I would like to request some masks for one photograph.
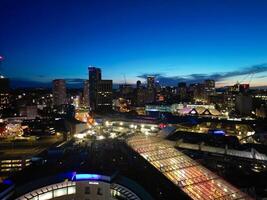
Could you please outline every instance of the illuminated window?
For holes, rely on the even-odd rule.
[[[54,197],[59,197],[60,196],[67,195],[67,188],[64,188],[60,189],[54,190]]]
[[[68,187],[68,194],[72,194],[76,193],[76,189],[75,186],[71,186],[73,187]]]
[[[11,160],[3,160],[0,162],[5,163],[11,163]]]
[[[11,164],[2,164],[1,168],[2,166],[2,168],[5,167],[11,167]]]
[[[47,200],[53,198],[53,193],[51,192],[53,191],[42,194],[39,195],[39,200]]]

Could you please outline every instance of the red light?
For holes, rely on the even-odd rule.
[[[160,125],[159,123],[159,128],[162,129],[166,127],[167,125],[162,123]]]

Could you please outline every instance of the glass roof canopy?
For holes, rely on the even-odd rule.
[[[209,170],[205,168],[191,158],[180,152],[173,147],[170,142],[157,137],[139,136],[134,136],[129,138],[127,142],[129,146],[133,148],[137,152],[156,168],[183,191],[191,198],[197,200],[201,200],[205,199],[209,200],[214,199],[222,200],[235,199],[251,199],[250,197],[225,181],[220,177]]]

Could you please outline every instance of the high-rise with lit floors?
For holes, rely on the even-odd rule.
[[[0,110],[7,108],[9,105],[9,97],[10,83],[9,79],[4,77],[5,76],[0,75]]]
[[[85,80],[84,82],[83,95],[83,106],[88,107],[90,106],[89,97],[89,80]]]
[[[66,85],[65,80],[61,79],[55,79],[57,80],[53,80],[53,104],[54,106],[58,106],[62,105],[66,103]]]
[[[96,102],[97,86],[97,81],[98,83],[101,79],[101,69],[99,68],[94,67],[90,66],[88,69],[89,73],[89,96],[90,108],[91,110],[95,110],[96,108]]]
[[[155,77],[153,76],[148,76],[147,79],[147,88],[150,89],[154,89],[155,85]]]
[[[112,80],[102,80],[101,75],[101,69],[99,68],[94,67],[90,67],[88,68],[89,74],[89,97],[90,107],[91,111],[108,111],[112,109]]]
[[[155,100],[155,77],[153,76],[148,76],[147,79],[147,91],[146,98],[145,102],[148,103],[153,103]]]

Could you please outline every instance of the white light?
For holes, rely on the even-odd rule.
[[[79,139],[83,139],[86,135],[84,132],[83,134],[82,133],[76,134],[73,136]]]
[[[94,182],[90,181],[89,184],[94,185],[98,185],[99,183],[98,182]]]
[[[105,139],[105,137],[101,135],[97,137],[99,139],[97,140],[101,140]]]

